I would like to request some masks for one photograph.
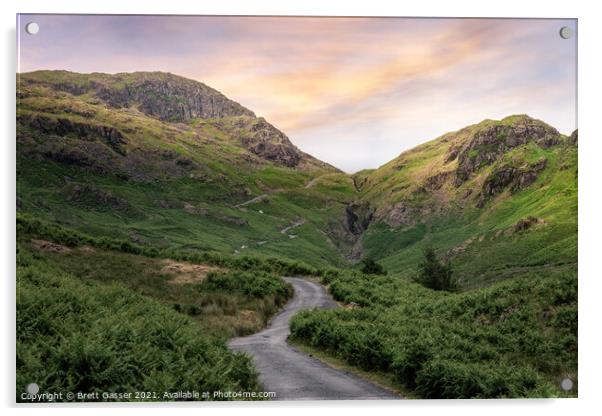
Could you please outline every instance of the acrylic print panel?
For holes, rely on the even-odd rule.
[[[16,401],[23,402],[69,401],[293,400],[577,397],[577,170],[576,79],[577,21],[568,19],[488,19],[57,15],[19,15],[17,94],[17,292]]]

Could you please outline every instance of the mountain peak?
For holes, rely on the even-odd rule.
[[[573,138],[565,137],[548,124],[524,114],[507,116],[500,120],[486,120],[449,133],[404,152],[393,160],[362,178],[361,185],[367,198],[376,208],[375,217],[393,226],[414,224],[420,217],[435,212],[443,212],[455,204],[480,208],[494,201],[506,191],[511,194],[528,188],[537,181],[544,171],[554,171],[558,169],[555,153],[561,152],[568,161],[576,148],[577,132]]]
[[[462,184],[477,170],[496,161],[505,153],[515,148],[532,142],[543,148],[547,148],[559,144],[562,138],[557,130],[540,120],[535,119],[525,114],[508,116],[501,120],[485,120],[480,123],[473,125],[451,134],[452,142],[445,159],[446,163],[458,160],[458,166],[456,172],[456,185]]]
[[[203,83],[165,72],[143,72],[108,74],[102,73],[82,74],[66,71],[38,71],[18,75],[18,91],[21,112],[20,121],[46,133],[62,136],[69,133],[80,136],[98,136],[99,124],[105,132],[116,131],[120,137],[134,136],[129,148],[147,148],[146,144],[141,146],[135,145],[141,139],[134,137],[146,128],[145,141],[150,133],[161,140],[173,140],[173,135],[183,137],[194,136],[199,143],[216,145],[216,138],[244,150],[245,155],[242,159],[260,164],[270,162],[276,165],[308,171],[317,170],[337,172],[337,169],[303,152],[292,143],[285,134],[262,118]],[[111,117],[99,116],[98,107],[108,110]],[[47,105],[42,105],[39,96],[48,97]],[[125,149],[120,148],[121,156],[127,158]],[[136,120],[140,120],[138,126],[134,127]],[[148,160],[153,159],[153,155],[147,155]],[[169,136],[157,132],[168,132]],[[76,119],[70,119],[74,113]]]
[[[145,114],[166,121],[183,122],[196,118],[218,118],[232,116],[245,116],[256,117],[253,112],[234,101],[229,99],[218,91],[200,82],[165,72],[143,72],[108,74],[100,73],[82,74],[65,71],[37,71],[20,75],[19,81],[27,85],[40,85],[75,95],[92,94],[113,108],[135,107]]]

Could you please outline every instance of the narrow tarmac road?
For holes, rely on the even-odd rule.
[[[256,334],[231,340],[228,344],[232,349],[245,352],[251,355],[260,374],[260,379],[266,391],[276,392],[276,400],[333,400],[400,399],[397,395],[356,376],[330,367],[314,358],[310,357],[288,345],[287,338],[290,333],[289,324],[292,317],[300,310],[318,308],[325,309],[338,307],[321,285],[299,278],[284,278],[294,286],[294,296],[279,314],[274,317],[268,328]]]

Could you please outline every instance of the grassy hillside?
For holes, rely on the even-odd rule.
[[[224,116],[215,109],[210,118],[187,117],[175,122],[162,119],[153,114],[152,97],[158,96],[157,112],[163,107],[162,95],[153,93],[156,89],[174,94],[196,94],[195,83],[168,74],[152,73],[108,75],[94,74],[87,76],[59,71],[43,71],[21,75],[19,80],[17,154],[17,189],[19,210],[92,234],[129,239],[135,243],[160,247],[173,246],[234,253],[279,255],[291,259],[301,258],[315,265],[344,264],[344,258],[336,247],[344,242],[332,240],[345,232],[341,223],[345,205],[355,191],[351,180],[333,168],[297,150],[281,132],[245,109],[238,114],[229,110],[239,107],[235,102],[225,105]],[[334,186],[321,186],[322,176]]]
[[[16,380],[17,400],[22,401],[21,394],[28,383],[36,382],[43,392],[62,393],[64,398],[68,392],[101,393],[152,392],[149,397],[125,397],[113,399],[120,401],[139,401],[144,400],[167,401],[172,399],[164,396],[164,392],[194,391],[207,392],[222,391],[261,391],[257,376],[249,357],[231,353],[222,341],[209,337],[191,319],[169,307],[117,284],[102,284],[87,278],[82,279],[68,273],[25,249],[19,249],[17,256],[17,311]],[[98,400],[109,400],[99,396]]]
[[[42,240],[34,240],[24,246],[36,253],[38,257],[55,266],[60,270],[85,281],[97,281],[103,283],[123,285],[133,291],[157,300],[176,311],[189,316],[197,321],[206,334],[225,339],[235,336],[241,336],[256,332],[265,326],[270,318],[283,305],[290,295],[290,290],[277,275],[259,271],[250,272],[169,259],[151,258],[145,256],[113,251],[92,249],[88,247],[66,248],[47,243]]]
[[[391,271],[406,275],[413,275],[424,247],[431,245],[454,264],[463,286],[473,287],[529,271],[577,263],[577,148],[573,141],[541,122],[525,116],[515,116],[499,121],[490,120],[444,136],[407,152],[365,177],[362,182],[363,198],[373,203],[376,218],[363,236],[363,246],[366,253],[376,258]],[[472,171],[466,178],[464,169],[472,163]]]
[[[18,247],[17,278],[17,401],[28,383],[35,381],[43,392],[121,392],[150,391],[158,394],[151,397],[122,397],[118,400],[173,400],[163,396],[163,392],[194,391],[222,392],[261,391],[254,368],[248,358],[230,352],[225,345],[226,339],[255,332],[264,327],[268,320],[292,295],[291,289],[278,275],[283,274],[320,274],[318,270],[274,259],[235,257],[213,253],[196,254],[188,251],[150,249],[121,240],[93,237],[19,214],[17,222]]]

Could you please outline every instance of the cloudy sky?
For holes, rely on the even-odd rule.
[[[576,38],[565,40],[559,36],[560,27],[568,26],[576,30],[575,20],[352,18],[126,16],[21,15],[19,21],[19,71],[26,72],[41,69],[63,69],[79,72],[99,72],[166,71],[204,82],[262,116],[284,132],[301,149],[348,172],[377,167],[409,148],[445,133],[488,118],[499,119],[511,114],[525,113],[545,121],[567,134],[576,128]],[[39,24],[40,32],[34,36],[25,33],[24,26],[32,20]]]

